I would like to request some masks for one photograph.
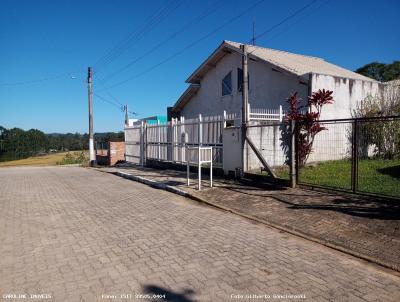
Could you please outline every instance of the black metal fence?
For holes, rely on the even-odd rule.
[[[392,116],[390,117],[382,117],[329,120],[318,121],[319,125],[325,129],[316,134],[312,146],[312,152],[305,158],[301,158],[301,143],[297,136],[297,170],[297,183],[324,188],[331,188],[353,192],[395,197],[400,199],[400,116]]]

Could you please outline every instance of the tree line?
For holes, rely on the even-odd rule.
[[[84,150],[88,150],[88,134],[72,133],[60,134],[62,133],[55,133],[47,134],[37,129],[24,130],[19,128],[14,128],[8,129],[4,127],[0,126],[0,161],[5,161],[25,158],[52,152]],[[95,142],[124,141],[124,132],[107,132],[105,133],[95,133]]]
[[[387,64],[378,62],[372,62],[361,67],[356,70],[355,72],[382,82],[392,81],[400,78],[400,61],[395,61],[392,63]]]

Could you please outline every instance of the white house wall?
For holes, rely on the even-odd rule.
[[[230,113],[238,113],[242,106],[242,93],[238,92],[237,81],[237,69],[242,67],[241,56],[236,53],[231,53],[223,57],[214,68],[210,69],[201,81],[199,90],[186,105],[180,113],[186,118],[194,118],[200,113],[205,116],[210,115],[221,115],[224,110]],[[306,99],[308,94],[308,84],[299,84],[299,78],[293,75],[280,72],[273,70],[273,66],[264,62],[249,60],[249,103],[252,108],[261,108],[276,109],[281,105],[286,105],[286,100],[292,92],[297,91],[302,99]],[[222,79],[227,75],[230,70],[232,73],[232,95],[222,96]]]
[[[375,96],[382,93],[382,84],[377,82],[357,80],[326,75],[316,74],[312,74],[312,92],[316,91],[319,89],[327,89],[333,91],[334,104],[327,105],[322,109],[321,119],[336,119],[351,118],[352,113],[358,104],[369,95]]]

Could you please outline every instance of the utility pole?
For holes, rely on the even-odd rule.
[[[243,77],[242,90],[242,126],[241,124],[242,132],[242,172],[244,173],[246,167],[245,148],[245,144],[247,133],[247,127],[249,115],[248,108],[249,110],[248,101],[248,62],[247,45],[241,45],[242,55],[242,70],[243,74],[242,79]]]
[[[125,125],[128,126],[129,126],[129,121],[128,110],[128,106],[126,105],[124,105],[125,117]]]
[[[89,162],[90,166],[94,166],[96,163],[96,158],[94,148],[94,143],[93,122],[93,116],[92,95],[92,71],[91,67],[88,67],[88,79],[87,77],[88,83],[88,96],[89,116]]]

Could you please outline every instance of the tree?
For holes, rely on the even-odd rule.
[[[398,79],[400,78],[400,61],[394,61],[394,62],[390,64],[386,64],[377,62],[373,62],[365,65],[362,67],[358,68],[355,72],[382,82],[385,82],[393,80]]]
[[[0,127],[0,161],[4,161],[9,160],[25,158],[34,155],[49,151],[50,149],[60,151],[69,151],[88,150],[88,134],[73,133],[59,134],[60,133],[46,134],[41,131],[36,129],[25,130],[18,128],[7,129],[1,126]],[[119,132],[117,133],[111,132],[105,133],[95,133],[95,140],[99,142],[118,141],[124,141],[124,132]]]

